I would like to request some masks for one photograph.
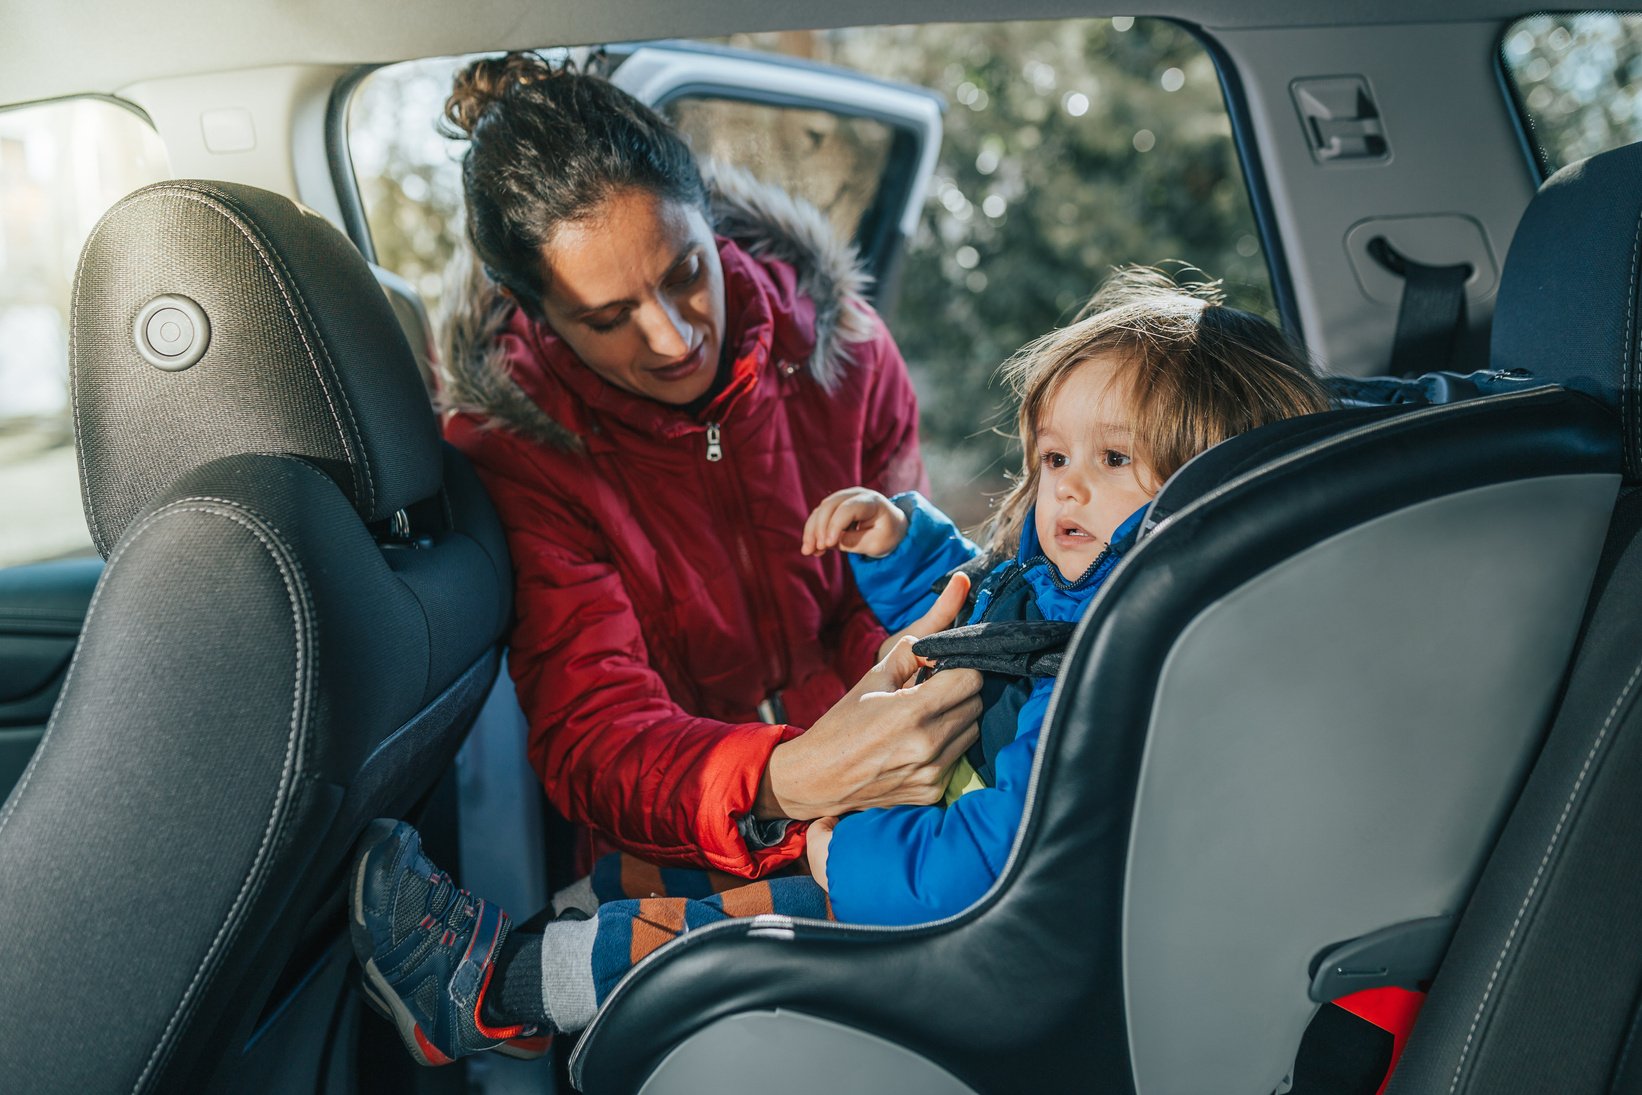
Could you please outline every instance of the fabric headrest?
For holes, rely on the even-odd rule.
[[[1566,166],[1546,181],[1526,211],[1512,239],[1498,294],[1491,334],[1491,364],[1496,371],[1523,369],[1540,379],[1590,394],[1621,412],[1626,476],[1633,480],[1642,475],[1642,412],[1639,406],[1638,341],[1642,336],[1642,309],[1639,305],[1639,249],[1642,245],[1642,144],[1633,144]]]
[[[226,182],[176,181],[143,188],[121,200],[97,224],[82,253],[72,297],[71,384],[83,498],[93,539],[105,556],[132,518],[184,473],[218,458],[247,453],[286,453],[306,458],[334,478],[366,522],[378,522],[440,490],[441,462],[437,424],[411,350],[387,300],[355,246],[323,218],[274,193]]]

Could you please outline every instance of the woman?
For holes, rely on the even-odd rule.
[[[509,662],[529,725],[529,756],[556,808],[610,845],[654,863],[705,866],[756,879],[803,854],[802,822],[873,806],[936,801],[944,771],[973,739],[979,676],[953,673],[902,691],[913,665],[904,657],[871,672],[887,637],[856,594],[839,557],[800,554],[803,522],[817,501],[857,482],[888,493],[923,487],[914,395],[901,357],[883,324],[859,298],[862,274],[818,213],[743,177],[721,174],[710,190],[683,140],[653,112],[605,81],[522,53],[473,62],[457,78],[445,115],[472,142],[464,162],[469,238],[485,274],[457,315],[446,352],[447,437],[475,463],[507,527],[517,583]],[[947,626],[963,595],[955,588],[915,630]]]

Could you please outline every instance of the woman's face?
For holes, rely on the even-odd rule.
[[[726,324],[723,272],[713,234],[701,211],[638,188],[616,193],[585,219],[564,225],[542,250],[546,289],[542,304],[548,324],[595,374],[621,389],[668,404],[686,404],[707,393],[715,377]]]

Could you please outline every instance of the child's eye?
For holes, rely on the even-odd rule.
[[[1129,465],[1132,460],[1130,455],[1113,450],[1107,450],[1103,453],[1102,460],[1105,467],[1117,468]]]
[[[1057,469],[1065,467],[1067,462],[1067,458],[1064,454],[1056,452],[1048,452],[1043,454],[1042,461],[1046,466]]]

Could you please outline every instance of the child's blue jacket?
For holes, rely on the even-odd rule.
[[[833,913],[841,921],[891,925],[922,923],[947,917],[973,905],[1001,874],[1022,816],[1033,759],[1055,680],[1036,679],[1019,713],[1015,739],[1000,750],[995,760],[993,785],[963,795],[949,806],[907,806],[868,810],[845,817],[836,827],[828,853],[827,874]],[[914,491],[893,499],[910,516],[908,534],[895,551],[879,559],[849,556],[859,590],[882,623],[893,632],[911,624],[933,605],[937,580],[981,552],[947,517]],[[1046,620],[1076,621],[1135,537],[1144,507],[1118,527],[1109,549],[1076,582],[1066,583],[1041,551],[1031,516],[1025,523],[1016,560],[993,569],[975,586],[980,591],[968,622],[979,622],[988,607],[988,580],[1004,566],[1020,565],[1039,611]]]

